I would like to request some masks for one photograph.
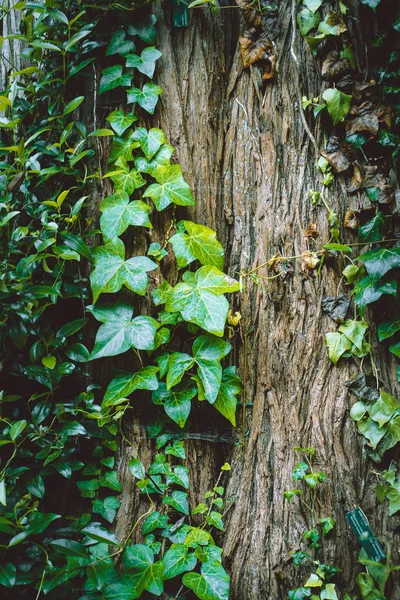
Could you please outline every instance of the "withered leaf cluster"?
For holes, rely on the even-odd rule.
[[[275,70],[276,56],[275,49],[269,33],[271,26],[277,23],[277,16],[269,17],[268,24],[259,11],[255,8],[253,0],[236,0],[237,5],[241,8],[248,28],[239,38],[240,49],[245,69],[256,62],[263,67],[262,79],[269,79],[273,78]]]

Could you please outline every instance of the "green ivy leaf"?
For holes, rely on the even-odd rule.
[[[311,596],[313,594],[312,593],[310,588],[300,587],[302,588],[297,588],[288,592],[288,596],[289,600],[302,600]]]
[[[148,161],[144,156],[135,157],[135,166],[138,171],[150,174],[154,178],[158,166],[169,166],[171,157],[174,152],[174,148],[167,144],[163,144],[160,149],[157,153],[152,160]]]
[[[224,527],[221,514],[215,511],[211,511],[209,515],[205,515],[207,516],[205,518],[208,524],[218,529],[223,531]]]
[[[100,542],[115,545],[119,545],[119,542],[115,535],[103,527],[98,523],[91,523],[82,529],[82,533],[90,538]]]
[[[211,544],[206,546],[198,546],[195,550],[194,555],[203,563],[209,561],[213,561],[213,562],[217,561],[221,563],[222,561],[222,549],[217,546]]]
[[[325,536],[335,527],[336,523],[334,519],[330,517],[326,517],[319,520],[319,524],[321,525],[322,535]]]
[[[73,540],[67,539],[57,539],[50,542],[53,548],[54,548],[60,553],[66,556],[88,559],[89,557],[87,551],[83,545]]]
[[[157,268],[157,264],[152,261],[147,257],[143,256],[138,256],[125,260],[125,248],[123,242],[118,238],[117,238],[103,246],[96,247],[93,251],[95,263],[95,267],[90,276],[91,285],[93,296],[93,300],[95,303],[100,295],[106,293],[114,293],[120,290],[124,285],[132,291],[140,295],[146,295],[148,280],[147,273]]]
[[[300,33],[303,37],[307,35],[311,29],[317,27],[321,19],[319,12],[312,11],[307,8],[302,9],[297,15],[297,21],[299,28]]]
[[[157,183],[149,185],[142,197],[150,197],[154,203],[158,211],[162,211],[172,203],[181,206],[193,206],[195,203],[189,185],[184,181],[180,165],[159,165],[155,171],[155,178]]]
[[[223,340],[209,336],[200,336],[195,341],[192,349],[194,358],[198,367],[198,374],[203,385],[205,398],[213,405],[217,398],[220,389],[222,377],[222,367],[219,361],[231,351],[231,345]]]
[[[368,6],[375,12],[378,5],[380,4],[381,0],[361,0],[361,3],[367,6]]]
[[[172,491],[170,496],[163,496],[162,503],[172,507],[178,512],[188,515],[190,514],[187,498],[188,493],[181,491],[174,490],[176,491]]]
[[[139,22],[136,18],[134,24],[129,25],[128,32],[131,35],[136,35],[143,41],[149,44],[153,44],[155,42],[157,33],[155,26],[154,26],[157,20],[157,18],[154,14],[150,12]]]
[[[358,429],[363,436],[369,441],[373,449],[375,449],[382,438],[384,437],[387,430],[387,427],[380,428],[378,424],[370,418],[358,421],[357,425]]]
[[[0,567],[0,585],[7,587],[13,587],[16,582],[16,569],[15,565],[9,562],[10,563],[3,563]]]
[[[124,566],[129,569],[129,573],[135,576],[132,582],[134,585],[131,589],[134,598],[138,598],[144,590],[156,595],[161,595],[163,588],[163,576],[164,566],[162,562],[154,563],[154,553],[150,547],[144,544],[135,544],[125,549],[123,558]]]
[[[189,355],[185,353],[175,352],[170,354],[169,353],[168,364],[167,369],[168,367],[166,382],[166,389],[169,390],[180,382],[185,372],[191,368],[194,363],[194,359]]]
[[[368,328],[368,324],[364,321],[359,321],[348,319],[346,319],[343,324],[339,328],[339,332],[343,333],[356,347],[357,349],[362,350],[364,339],[365,334]]]
[[[93,512],[99,514],[106,520],[111,523],[115,520],[116,513],[120,506],[120,502],[113,496],[108,496],[103,500],[97,499],[92,501],[92,507]]]
[[[126,398],[136,390],[156,390],[158,387],[158,381],[156,375],[158,371],[158,367],[152,366],[148,366],[141,369],[134,374],[124,374],[117,377],[112,380],[107,388],[103,401],[103,406],[111,406],[118,403],[119,399]]]
[[[145,84],[141,90],[137,88],[133,87],[127,90],[127,103],[137,103],[145,110],[149,113],[153,114],[158,101],[158,96],[163,92],[162,88],[155,84],[151,82]],[[121,69],[122,72],[122,66]]]
[[[103,69],[99,89],[99,94],[101,94],[116,88],[120,86],[126,87],[131,86],[132,76],[128,74],[123,74],[123,69],[121,65],[116,65]]]
[[[325,335],[326,340],[326,344],[328,348],[329,357],[333,364],[336,365],[341,356],[348,350],[351,350],[352,344],[348,338],[344,335],[338,332],[330,332]]]
[[[323,2],[323,0],[303,0],[302,4],[307,7],[310,11],[314,13],[319,9]]]
[[[232,366],[227,368],[223,371],[220,389],[216,400],[213,406],[226,418],[227,418],[234,427],[236,426],[236,412],[237,400],[236,396],[242,391],[243,387],[240,379],[236,374],[236,367]]]
[[[308,35],[304,37],[305,40],[308,44],[313,54],[316,55],[317,53],[318,48],[322,41],[325,40],[326,36],[323,32],[314,36],[308,36]]]
[[[395,281],[384,282],[378,281],[368,276],[367,276],[357,281],[354,287],[355,304],[362,310],[365,306],[378,300],[383,294],[387,294],[395,296],[397,295],[397,282]]]
[[[396,412],[396,411],[400,411],[400,404],[397,399],[382,390],[380,393],[380,397],[369,409],[369,416],[380,425],[378,426],[381,427],[391,419]]]
[[[129,196],[133,194],[133,192],[146,184],[146,182],[141,175],[137,170],[129,170],[129,166],[119,172],[116,172],[112,175],[110,175],[110,179],[113,181],[116,191],[124,190]]]
[[[116,110],[109,114],[106,119],[111,125],[112,129],[116,132],[118,136],[122,136],[125,131],[136,121],[137,121],[137,117],[132,113],[126,113],[121,110]]]
[[[142,526],[142,535],[146,535],[150,533],[156,529],[163,529],[167,526],[168,520],[168,515],[162,515],[159,511],[155,511],[146,518]]]
[[[382,323],[378,326],[378,335],[379,341],[382,341],[391,337],[400,330],[400,320],[396,321],[393,321]]]
[[[26,486],[29,492],[35,496],[39,498],[43,498],[45,494],[45,486],[43,478],[38,474],[37,475],[27,482]]]
[[[61,518],[61,515],[56,514],[52,513],[44,513],[36,512],[30,516],[28,524],[25,525],[23,530],[19,533],[10,539],[8,546],[11,547],[17,545],[31,535],[41,533],[55,520]]]
[[[150,161],[159,150],[164,143],[165,145],[167,141],[163,132],[161,129],[153,128],[149,130],[149,131],[142,127],[136,129],[132,136],[132,139],[138,142],[147,160]]]
[[[365,253],[358,257],[360,261],[363,261],[368,274],[371,278],[378,279],[382,278],[389,270],[400,267],[400,248],[384,248],[382,249],[375,249]]]
[[[190,413],[191,407],[191,400],[196,396],[196,387],[193,385],[187,384],[177,387],[172,390],[167,390],[165,383],[160,383],[158,389],[153,392],[152,399],[155,404],[163,405],[166,413],[173,421],[177,423],[179,427],[183,428]]]
[[[190,221],[181,221],[178,225],[178,229],[183,226],[186,232],[181,231],[170,238],[177,261],[179,267],[184,267],[188,265],[196,259],[203,265],[213,265],[220,269],[223,269],[223,259],[224,251],[222,245],[217,241],[215,231],[205,226],[196,224]]]
[[[146,75],[150,78],[152,78],[154,74],[156,62],[163,54],[154,47],[148,47],[143,50],[140,56],[134,54],[130,54],[126,56],[126,68],[136,68],[142,73]]]
[[[375,217],[359,228],[359,237],[360,241],[366,243],[380,241],[382,238],[387,228],[388,221],[388,217],[382,212],[378,212]]]
[[[229,596],[230,578],[222,566],[218,561],[207,561],[201,565],[201,574],[195,573],[185,573],[182,579],[182,583],[187,587],[193,591],[200,600],[228,600]]]
[[[121,304],[117,304],[114,306],[90,307],[90,310],[97,320],[104,324],[99,329],[96,336],[94,348],[90,356],[90,360],[108,356],[114,356],[125,352],[132,347],[141,350],[152,350],[154,346],[156,333],[159,325],[155,320],[150,317],[144,316],[139,316],[132,319],[133,311],[129,305]]]
[[[130,52],[135,51],[135,46],[134,42],[126,39],[126,32],[122,30],[118,30],[114,32],[114,33],[107,47],[106,52],[106,56],[109,56],[117,54],[124,56]]]
[[[166,580],[171,579],[187,571],[193,571],[195,568],[197,563],[197,559],[193,553],[188,553],[189,548],[183,544],[172,544],[165,554],[163,559],[164,567],[164,579]]]
[[[105,198],[100,204],[100,211],[103,213],[100,220],[100,227],[105,237],[111,240],[121,235],[130,226],[139,226],[153,228],[149,218],[150,206],[144,202],[138,200],[130,202],[128,193],[120,189],[116,193]]]
[[[396,357],[400,358],[400,342],[397,343],[390,346],[389,347],[389,351],[395,355]]]
[[[336,88],[328,88],[323,94],[323,98],[326,102],[328,111],[332,119],[334,125],[335,125],[343,121],[350,109],[351,102],[352,96],[346,94],[342,92]]]
[[[222,294],[229,292],[234,292],[240,289],[239,283],[212,266],[203,266],[189,279],[178,284],[167,293],[166,308],[167,312],[180,312],[184,320],[198,325],[210,333],[222,337],[229,307],[229,303]]]
[[[292,473],[292,479],[295,481],[303,480],[305,476],[308,472],[310,468],[308,464],[304,462],[301,461],[296,464]]]

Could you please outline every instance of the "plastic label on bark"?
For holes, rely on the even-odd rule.
[[[378,541],[374,535],[369,525],[368,520],[363,511],[358,507],[346,514],[347,519],[369,559],[375,562],[382,562],[386,557]]]
[[[181,0],[173,0],[173,7],[172,11],[173,21],[173,28],[183,28],[188,27],[188,2]]]

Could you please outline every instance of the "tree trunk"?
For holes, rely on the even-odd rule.
[[[375,478],[349,410],[354,401],[343,383],[359,371],[354,363],[345,360],[336,368],[329,361],[323,337],[337,327],[321,310],[322,297],[343,291],[341,280],[342,265],[339,259],[322,268],[321,273],[302,271],[301,260],[291,260],[293,272],[258,286],[247,277],[244,291],[233,300],[242,317],[239,334],[234,338],[235,358],[245,383],[245,417],[235,432],[220,432],[220,437],[231,437],[232,444],[195,440],[189,442],[189,462],[197,501],[214,481],[225,459],[233,465],[227,494],[237,502],[227,515],[224,555],[232,577],[231,600],[286,599],[288,590],[305,581],[288,563],[289,552],[296,550],[308,521],[298,502],[285,503],[282,492],[293,487],[291,472],[296,459],[293,447],[301,445],[316,448],[316,466],[329,476],[323,492],[320,516],[332,516],[338,523],[329,541],[325,541],[322,559],[341,568],[340,590],[351,589],[356,571],[359,546],[345,519],[345,512],[359,505],[370,519],[371,528],[395,550],[398,540],[384,506],[378,506],[374,492]],[[298,69],[292,55],[291,1],[281,1],[275,41],[278,60],[275,78],[265,83],[257,66],[244,69],[237,38],[245,26],[239,9],[225,9],[213,14],[207,9],[191,10],[188,30],[172,29],[168,3],[157,3],[158,47],[164,54],[155,77],[164,90],[152,126],[160,126],[175,149],[186,179],[191,184],[196,200],[195,219],[215,229],[225,248],[226,272],[235,277],[278,254],[296,256],[309,249],[303,229],[316,222],[321,246],[329,237],[326,210],[312,206],[308,191],[321,187],[321,177],[315,165],[315,150],[304,129],[300,114],[299,95],[318,96],[321,90],[320,65],[298,33],[292,46],[300,64]],[[373,340],[374,354],[381,382],[388,391],[394,391],[394,365]],[[340,176],[326,199],[342,219],[351,202]],[[322,150],[322,133],[318,129],[313,132]],[[388,598],[400,599],[400,591],[393,589]],[[357,59],[362,69],[366,58],[359,53]],[[359,43],[361,31],[354,31],[355,45]],[[203,431],[209,431],[209,422],[204,422]],[[261,275],[271,275],[271,271],[260,270]]]

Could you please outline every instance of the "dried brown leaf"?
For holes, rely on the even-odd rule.
[[[326,57],[323,63],[322,68],[322,77],[325,79],[330,79],[334,80],[338,78],[346,73],[351,70],[351,64],[347,58],[340,58],[339,54],[336,50],[332,50]]]
[[[310,223],[306,229],[304,231],[304,237],[307,239],[316,239],[319,235],[319,234],[316,223]]]
[[[303,254],[302,263],[302,271],[305,273],[316,268],[318,266],[320,259],[317,253],[309,253],[304,255]]]
[[[347,31],[347,27],[342,17],[338,14],[330,10],[326,18],[326,23],[331,27],[337,26],[337,34],[339,34],[343,33]]]
[[[259,35],[255,28],[247,30],[239,37],[240,50],[245,68],[258,61],[264,61],[266,66],[266,70],[263,76],[264,79],[269,79],[273,77],[276,58],[273,46],[270,40],[263,34]]]
[[[246,22],[249,27],[258,27],[262,26],[263,22],[263,18],[260,12],[255,8],[254,4],[254,0],[236,0],[236,3],[243,13]]]
[[[382,105],[377,105],[370,101],[365,101],[359,106],[355,106],[353,105],[350,111],[351,118],[346,121],[346,135],[348,136],[358,132],[367,132],[373,135],[377,135],[379,128],[379,123],[383,121],[390,130],[391,124],[392,111],[391,107],[386,107]]]
[[[359,222],[358,218],[359,216],[359,212],[357,211],[351,210],[347,210],[344,219],[344,226],[345,228],[349,228],[353,230],[358,230]]]
[[[322,156],[330,163],[335,173],[339,173],[348,169],[356,157],[355,149],[353,145],[343,140],[341,140],[336,136],[331,136],[324,152],[321,152]]]

